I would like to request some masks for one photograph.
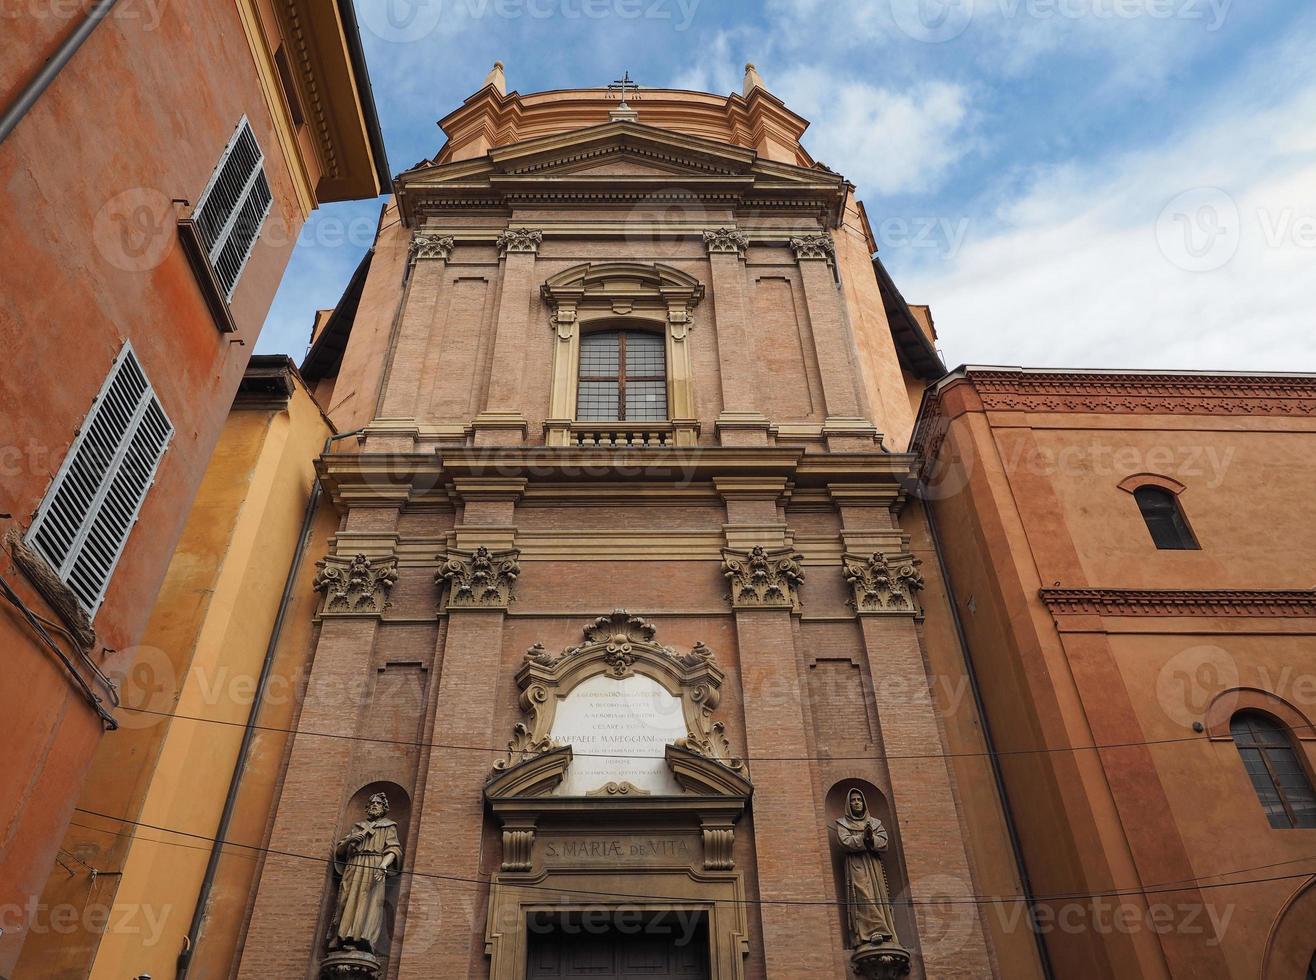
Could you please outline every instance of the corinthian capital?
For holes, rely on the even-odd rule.
[[[799,561],[800,556],[792,548],[768,549],[757,545],[746,553],[724,549],[722,571],[730,586],[730,600],[733,608],[799,608],[798,587],[805,577]]]
[[[797,261],[812,260],[825,260],[830,261],[833,257],[835,249],[834,243],[831,237],[825,234],[816,236],[795,237],[790,239],[790,245]]]
[[[451,587],[448,603],[448,608],[506,608],[514,598],[512,591],[513,585],[521,570],[518,561],[519,551],[515,549],[496,551],[481,546],[472,551],[450,550],[436,577],[436,581],[447,581]]]
[[[517,252],[537,254],[538,249],[542,239],[542,231],[523,228],[516,229],[510,228],[498,235],[497,243],[501,255]]]
[[[413,261],[431,259],[448,260],[455,243],[453,237],[418,234],[411,239],[409,252]]]
[[[317,563],[317,573],[313,581],[315,590],[324,594],[323,612],[338,614],[377,614],[389,606],[388,594],[398,578],[396,557],[370,559],[361,553],[350,559],[335,555],[326,556]]]
[[[743,255],[748,245],[748,237],[744,233],[732,228],[723,227],[713,230],[705,230],[702,235],[708,254],[722,253],[727,254]]]
[[[843,556],[844,574],[854,593],[850,603],[858,613],[918,614],[919,610],[914,594],[924,588],[924,579],[918,568],[919,560],[912,557],[887,556],[881,553],[875,553],[867,558],[848,554]]]

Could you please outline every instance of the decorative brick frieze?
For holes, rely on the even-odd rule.
[[[1186,616],[1231,617],[1316,617],[1316,590],[1153,590],[1044,588],[1038,591],[1042,600],[1054,615],[1139,616],[1144,617]]]

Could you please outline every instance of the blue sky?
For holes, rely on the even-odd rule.
[[[1316,371],[1316,7],[1300,0],[772,0],[755,4],[714,0],[357,0],[358,13],[391,165],[396,172],[434,154],[444,139],[435,122],[478,88],[494,60],[505,61],[509,91],[606,85],[626,68],[642,86],[692,88],[720,93],[739,89],[745,61],[755,61],[769,89],[813,123],[804,140],[812,154],[856,183],[876,232],[880,253],[908,300],[931,304],[947,364]],[[333,305],[372,236],[378,201],[322,207],[303,232],[256,349],[303,355],[314,309]]]

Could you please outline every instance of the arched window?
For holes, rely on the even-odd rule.
[[[664,421],[668,419],[665,342],[662,335],[637,331],[588,332],[581,337],[576,420],[585,421]]]
[[[1316,828],[1316,794],[1286,728],[1268,715],[1255,710],[1243,710],[1231,717],[1230,730],[1240,756],[1271,826],[1275,828]]]
[[[1164,550],[1198,550],[1199,546],[1188,525],[1174,493],[1160,486],[1144,485],[1134,490],[1134,496],[1156,548]]]

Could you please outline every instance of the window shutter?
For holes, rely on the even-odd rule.
[[[210,261],[225,292],[226,298],[230,298],[257,239],[261,225],[272,205],[272,194],[263,166],[263,154],[247,119],[243,117],[233,137],[227,145],[193,214],[198,230],[207,249]]]
[[[26,538],[26,543],[41,555],[73,593],[88,616],[95,614],[174,429],[129,345],[125,344],[41,505]]]

